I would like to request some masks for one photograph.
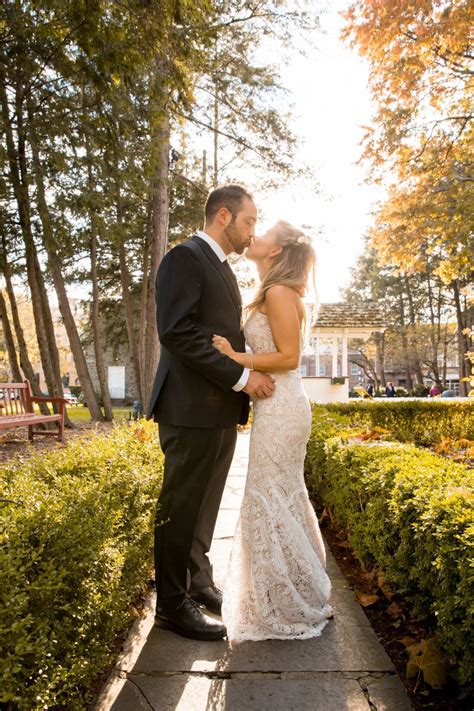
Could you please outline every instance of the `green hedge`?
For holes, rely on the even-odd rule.
[[[430,624],[439,641],[441,647],[457,666],[460,684],[469,688],[474,688],[474,600],[472,558],[474,539],[474,476],[465,466],[448,461],[426,450],[395,442],[354,443],[347,439],[350,433],[347,429],[350,415],[347,411],[330,407],[328,412],[316,407],[307,460],[307,479],[322,505],[329,508],[340,526],[348,532],[349,540],[359,558],[367,567],[377,563],[383,570],[390,585],[414,605],[415,612]]]
[[[423,400],[403,401],[389,400],[381,402],[365,401],[354,401],[347,403],[336,403],[325,406],[315,406],[315,408],[341,415],[346,416],[354,423],[383,427],[390,430],[394,438],[403,442],[413,442],[419,445],[430,445],[438,443],[443,437],[474,440],[474,401],[447,401],[435,399],[433,400]]]
[[[24,710],[52,708],[82,709],[87,707],[90,685],[107,663],[111,645],[118,631],[124,628],[130,619],[129,604],[144,586],[151,568],[153,518],[162,479],[162,458],[153,424],[138,424],[117,427],[109,434],[74,439],[66,448],[40,453],[15,465],[4,467],[1,472],[0,537],[0,701]]]

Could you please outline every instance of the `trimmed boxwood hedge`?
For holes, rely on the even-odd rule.
[[[393,400],[381,401],[352,401],[348,403],[336,403],[322,406],[322,410],[348,417],[354,423],[365,424],[386,428],[390,430],[394,438],[403,442],[411,442],[424,446],[438,443],[444,437],[474,440],[474,401],[450,401],[438,399],[431,400],[411,400],[401,401]]]
[[[474,599],[472,559],[474,544],[474,475],[467,467],[442,458],[427,450],[396,442],[351,442],[350,415],[345,408],[331,408],[316,407],[307,459],[307,479],[320,504],[330,509],[339,525],[347,531],[349,540],[358,557],[366,566],[379,565],[391,587],[412,603],[417,614],[430,624],[440,646],[456,665],[460,684],[470,689],[474,688]]]
[[[162,456],[153,424],[138,423],[115,427],[110,434],[75,439],[65,448],[40,453],[21,462],[2,468],[0,502],[0,701],[25,710],[57,707],[72,709],[86,708],[89,700],[88,687],[108,662],[111,644],[130,619],[129,605],[143,587],[151,571],[153,518],[162,480]]]

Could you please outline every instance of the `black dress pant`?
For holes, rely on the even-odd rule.
[[[208,556],[220,504],[235,447],[237,432],[236,427],[222,429],[194,428],[159,424],[160,445],[165,456],[164,479],[157,510],[155,530],[155,562],[157,597],[160,602],[178,603],[189,592],[193,593],[212,584],[212,568]]]

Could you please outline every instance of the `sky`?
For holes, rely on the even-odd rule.
[[[374,111],[368,88],[368,64],[339,38],[343,21],[338,12],[349,5],[348,0],[332,0],[320,17],[321,31],[315,32],[306,57],[294,54],[282,71],[282,83],[290,91],[294,116],[292,128],[298,139],[298,152],[296,158],[310,164],[322,189],[318,196],[302,183],[293,183],[269,195],[256,195],[262,216],[261,227],[268,226],[278,219],[285,219],[298,226],[307,224],[322,228],[322,237],[315,240],[318,262],[317,280],[319,297],[322,302],[341,301],[341,289],[349,281],[350,271],[362,249],[363,236],[371,221],[370,213],[380,195],[379,189],[364,184],[365,170],[356,164],[361,152],[360,142],[364,132],[362,126],[370,124]]]

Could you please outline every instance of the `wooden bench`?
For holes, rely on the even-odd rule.
[[[57,436],[59,441],[63,441],[65,406],[67,402],[63,397],[36,397],[32,395],[29,381],[25,379],[24,383],[0,383],[0,430],[27,426],[29,441],[33,440],[35,433],[49,436]],[[59,412],[51,415],[45,415],[34,412],[34,403],[49,402],[57,404]],[[35,424],[57,422],[57,430],[35,430]]]

